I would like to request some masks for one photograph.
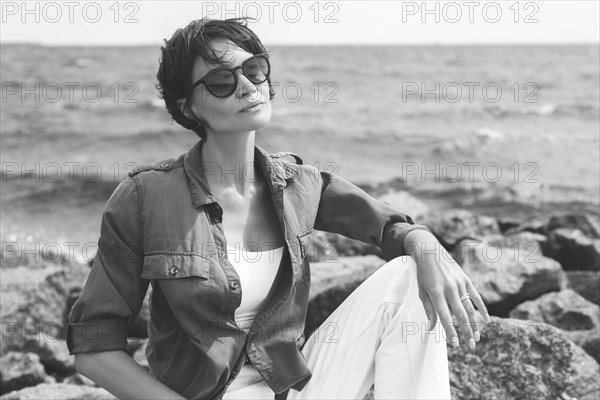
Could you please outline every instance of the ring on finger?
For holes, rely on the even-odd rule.
[[[470,297],[469,293],[466,293],[460,297],[461,302],[470,298]]]

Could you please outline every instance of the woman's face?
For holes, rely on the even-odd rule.
[[[204,127],[208,133],[234,133],[254,131],[263,127],[268,123],[271,117],[271,104],[269,98],[269,86],[267,81],[260,84],[253,84],[242,74],[242,70],[238,69],[236,73],[238,77],[238,85],[234,94],[225,98],[217,98],[209,92],[204,84],[199,84],[190,95],[189,102],[191,110],[205,121]],[[230,61],[227,66],[232,67],[240,66],[245,60],[253,56],[253,54],[242,49],[232,42],[223,38],[213,42],[214,49],[220,54],[224,54],[226,60]],[[195,82],[204,76],[211,70],[223,66],[218,64],[208,64],[199,56],[195,62],[192,72],[192,81]],[[261,104],[246,111],[242,109],[257,103]]]

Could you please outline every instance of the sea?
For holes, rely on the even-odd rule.
[[[598,213],[600,181],[600,51],[597,45],[393,46],[268,46],[275,89],[271,122],[256,133],[256,143],[270,152],[291,151],[301,156],[303,163],[336,173],[362,187],[395,190],[400,187],[423,200],[432,209],[469,208],[497,216],[523,218],[566,210]],[[44,247],[48,243],[75,243],[81,248],[97,242],[103,208],[115,187],[134,166],[182,154],[197,141],[196,135],[173,122],[158,94],[156,78],[161,46],[117,47],[62,47],[25,44],[0,45],[2,93],[0,121],[1,166],[1,242]],[[412,210],[396,205],[410,216]]]

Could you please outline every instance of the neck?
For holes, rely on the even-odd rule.
[[[255,136],[255,131],[231,134],[208,134],[206,142],[201,146],[201,155],[203,162],[207,165],[206,170],[207,171],[206,178],[211,188],[215,195],[225,190],[234,190],[243,196],[252,194],[255,178],[254,154]]]

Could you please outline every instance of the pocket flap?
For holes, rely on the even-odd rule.
[[[207,279],[210,277],[210,261],[202,257],[193,255],[171,254],[155,254],[145,256],[143,266],[142,277],[148,279],[174,279],[195,276]]]

